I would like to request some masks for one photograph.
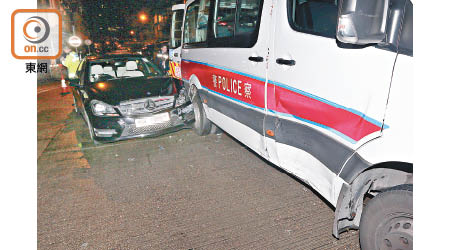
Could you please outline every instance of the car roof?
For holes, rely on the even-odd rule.
[[[89,56],[86,58],[90,61],[106,59],[124,58],[131,57],[137,57],[142,58],[143,56],[139,54],[135,53],[108,53],[106,54],[94,56]]]

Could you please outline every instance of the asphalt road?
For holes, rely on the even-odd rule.
[[[95,146],[90,142],[88,130],[81,117],[72,110],[72,95],[60,96],[58,83],[38,86],[37,134],[38,200],[38,243],[38,249],[287,249],[359,249],[357,230],[343,233],[339,241],[331,235],[334,210],[305,184],[265,161],[226,134],[200,137],[190,130],[186,130],[156,138],[145,138]]]

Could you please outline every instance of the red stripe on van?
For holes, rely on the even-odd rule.
[[[285,88],[269,83],[267,93],[268,109],[281,113],[295,116],[305,120],[331,128],[357,141],[368,135],[381,129],[378,125],[372,123],[366,120],[362,117],[347,110],[333,106],[321,101],[301,94]],[[261,108],[265,108],[264,101],[264,82],[253,78],[225,70],[202,64],[190,61],[182,61],[182,68],[181,66],[183,79],[189,79],[193,74],[198,77],[201,84],[209,89],[238,100]],[[246,97],[245,88],[246,84],[250,84],[250,98]],[[218,84],[218,76],[228,79],[225,84]],[[239,85],[237,81],[241,81]],[[216,82],[214,84],[214,77]]]
[[[293,115],[315,123],[321,124],[340,132],[356,141],[358,141],[368,135],[381,129],[380,127],[366,120],[362,117],[358,115],[341,108],[335,107],[315,99],[276,85],[276,90],[274,95],[268,95],[268,108],[277,112]],[[274,85],[270,84],[268,85],[273,87],[267,89],[273,89]]]
[[[202,86],[204,86],[209,89],[252,105],[262,108],[264,108],[264,82],[256,79],[238,74],[232,72],[193,62],[183,60],[181,68],[183,79],[189,79],[194,74],[199,80]],[[224,84],[223,78],[227,81]],[[249,89],[247,84],[251,87]],[[246,86],[248,91],[246,93]]]

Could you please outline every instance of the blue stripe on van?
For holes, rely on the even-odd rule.
[[[281,116],[294,118],[313,125],[323,128],[335,134],[349,142],[353,144],[357,143],[356,142],[356,141],[342,133],[336,130],[325,125],[308,120],[291,114],[283,113],[268,109],[268,111],[274,114],[280,115]],[[264,111],[264,109],[245,102],[239,100],[223,94],[210,89],[204,86],[201,88],[205,89],[210,92],[214,93],[218,95],[234,101],[259,110]]]
[[[376,120],[357,110],[343,106],[323,98],[282,83],[270,80],[267,82],[281,88],[284,88],[308,97],[319,101],[334,107],[342,109],[352,113],[373,124],[379,127],[382,127],[383,123]],[[289,116],[309,123],[326,129],[353,143],[356,143],[356,141],[349,137],[334,129],[321,124],[298,117],[291,114],[283,113],[275,111],[269,109],[270,112],[279,114],[285,116]],[[182,61],[190,62],[199,64],[223,70],[255,79],[264,82],[267,81],[263,78],[242,72],[224,67],[215,65],[208,63],[197,61],[192,60],[182,59]],[[261,109],[261,108],[247,103],[217,92],[206,88],[207,87],[201,86],[208,90],[215,93],[219,95],[233,100],[256,109]],[[384,129],[388,129],[390,127],[386,124],[384,124]],[[189,82],[189,80],[183,78],[184,81]]]

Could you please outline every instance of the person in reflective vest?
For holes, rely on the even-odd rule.
[[[157,54],[157,62],[158,66],[160,66],[162,70],[163,69],[165,74],[168,74],[169,66],[169,57],[166,44],[161,47],[160,53]]]
[[[68,47],[65,47],[64,50],[65,54],[66,52],[66,57],[62,60],[62,64],[68,69],[68,75],[69,79],[74,79],[76,76],[76,71],[80,63],[80,59],[77,53],[73,51]]]

